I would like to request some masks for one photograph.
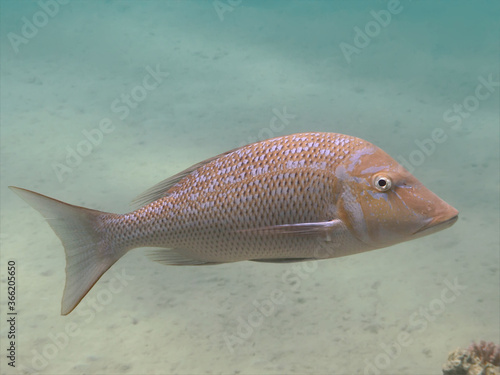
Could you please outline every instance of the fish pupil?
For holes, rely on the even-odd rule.
[[[384,179],[380,179],[378,182],[378,184],[380,187],[384,187],[386,185],[386,181]]]

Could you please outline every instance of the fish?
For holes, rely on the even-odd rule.
[[[428,189],[399,163],[377,146],[360,138],[336,133],[308,132],[278,137],[250,144],[207,159],[155,185],[134,200],[136,209],[124,214],[108,213],[68,204],[26,189],[10,186],[13,191],[42,214],[62,243],[66,258],[66,280],[61,306],[61,315],[67,315],[72,311],[108,269],[129,251],[136,248],[149,247],[151,259],[167,265],[211,265],[243,261],[278,263],[307,261],[340,257],[382,248],[437,232],[453,225],[458,220],[458,211]]]

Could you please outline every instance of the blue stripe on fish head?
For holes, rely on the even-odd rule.
[[[337,203],[339,217],[360,241],[374,247],[382,247],[416,238],[415,234],[432,233],[428,228],[446,222],[454,223],[453,219],[458,213],[455,209],[442,200],[433,193],[385,152],[375,146],[369,144],[355,152],[336,168],[335,175],[341,182],[341,193]],[[380,178],[384,186],[378,186]]]

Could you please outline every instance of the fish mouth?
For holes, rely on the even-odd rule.
[[[452,226],[458,219],[458,211],[454,210],[455,211],[452,216],[445,219],[441,218],[442,217],[437,217],[431,220],[425,225],[414,233],[415,236],[422,236],[437,232],[443,230]]]

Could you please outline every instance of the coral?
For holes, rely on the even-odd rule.
[[[500,366],[500,347],[492,342],[487,343],[481,340],[479,344],[473,342],[467,350],[481,360],[481,364],[491,364],[495,366]]]
[[[461,349],[457,349],[449,354],[447,363],[443,364],[443,375],[500,375],[500,347],[492,343],[487,343],[482,341],[478,344],[473,342],[467,350]]]

